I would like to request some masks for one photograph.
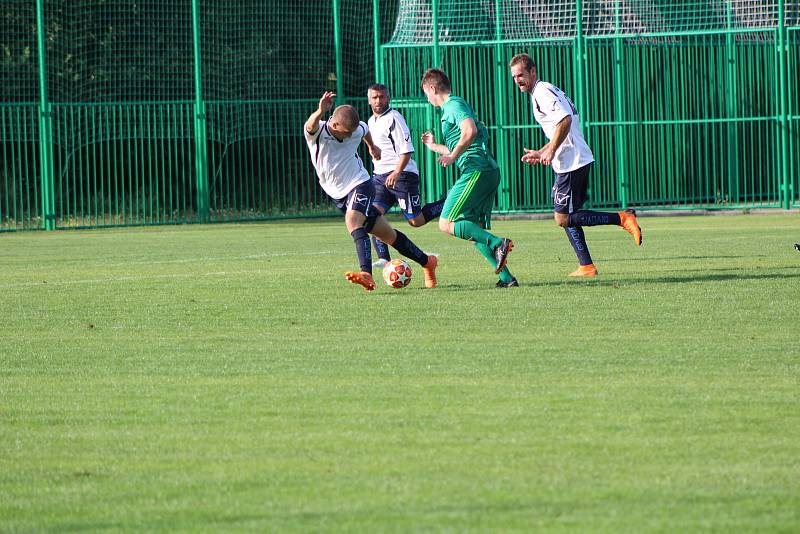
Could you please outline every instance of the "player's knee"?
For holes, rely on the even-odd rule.
[[[420,227],[424,225],[426,221],[420,216],[421,217],[417,217],[410,219],[407,220],[408,224],[413,227]]]
[[[372,232],[377,221],[377,220],[381,215],[377,214],[376,215],[372,215],[366,218],[364,222],[364,229],[368,232]]]
[[[442,218],[440,218],[438,224],[438,226],[439,230],[445,233],[450,233],[450,221],[446,219]]]
[[[569,219],[568,215],[557,213],[556,213],[554,217],[556,224],[561,227],[566,228],[569,226]]]

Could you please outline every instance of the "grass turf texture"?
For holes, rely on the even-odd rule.
[[[591,280],[567,279],[576,262],[563,232],[550,221],[497,221],[495,231],[516,240],[509,264],[523,287],[498,291],[490,267],[469,244],[439,234],[433,226],[403,230],[427,250],[441,252],[438,289],[424,291],[418,266],[410,287],[398,291],[382,285],[371,295],[343,280],[342,272],[355,267],[354,247],[341,221],[174,227],[0,235],[0,330],[0,531],[117,529],[144,530],[255,529],[277,531],[487,530],[608,531],[797,530],[800,526],[800,402],[797,313],[800,291],[800,254],[791,248],[800,236],[796,215],[645,218],[643,248],[616,226],[585,230],[601,276]]]

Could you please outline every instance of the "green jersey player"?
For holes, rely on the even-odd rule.
[[[423,134],[422,141],[426,147],[439,155],[437,160],[444,168],[454,164],[459,168],[460,176],[448,193],[439,220],[439,230],[462,239],[472,241],[500,277],[495,287],[502,288],[519,286],[506,265],[508,256],[514,245],[510,239],[498,237],[490,232],[490,217],[500,179],[499,167],[486,147],[488,133],[485,126],[477,118],[469,104],[462,98],[451,94],[451,83],[446,73],[439,69],[427,69],[422,78],[421,85],[429,103],[442,109],[441,128],[444,144],[437,144],[433,133],[429,131]]]

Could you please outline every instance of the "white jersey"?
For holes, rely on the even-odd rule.
[[[415,150],[410,138],[410,132],[406,122],[402,115],[396,110],[389,108],[384,113],[377,117],[373,114],[368,120],[369,128],[373,141],[381,150],[381,160],[373,160],[374,174],[383,174],[390,173],[395,170],[401,155],[409,153],[413,154]],[[412,156],[404,170],[411,173],[419,174],[417,165]]]
[[[531,94],[533,113],[536,120],[542,127],[547,138],[551,140],[555,133],[557,124],[567,116],[571,116],[571,125],[570,130],[562,143],[556,151],[552,163],[553,170],[557,173],[564,173],[576,170],[594,161],[593,155],[582,134],[577,112],[574,105],[561,89],[547,82],[538,80]]]
[[[371,179],[357,152],[362,139],[369,131],[367,125],[362,121],[350,137],[340,142],[328,129],[326,121],[319,121],[317,133],[311,134],[303,127],[304,135],[310,152],[312,163],[318,176],[320,185],[329,196],[337,200],[343,198],[357,185]]]

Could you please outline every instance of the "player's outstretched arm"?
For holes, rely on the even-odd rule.
[[[305,124],[305,128],[308,133],[312,134],[316,133],[319,127],[319,121],[323,115],[333,107],[333,100],[337,94],[333,92],[326,91],[320,99],[317,110],[309,116]]]

